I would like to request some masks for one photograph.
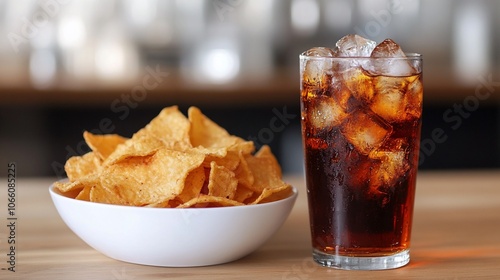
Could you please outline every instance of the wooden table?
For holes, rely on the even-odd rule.
[[[59,217],[48,194],[48,187],[54,178],[17,179],[17,225],[16,242],[17,246],[16,273],[0,270],[0,279],[103,279],[110,280],[133,279],[287,279],[470,279],[500,279],[500,170],[484,171],[423,172],[419,174],[410,264],[400,269],[381,271],[345,271],[326,268],[316,265],[311,258],[305,187],[302,177],[287,177],[288,181],[298,187],[300,193],[296,204],[288,220],[276,235],[257,251],[238,261],[221,265],[193,268],[171,268],[136,265],[113,260],[90,248],[68,229]],[[6,228],[2,223],[0,239],[0,267],[6,268]],[[1,220],[6,222],[6,188],[2,188],[1,199]]]

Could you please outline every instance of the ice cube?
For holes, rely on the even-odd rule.
[[[392,127],[388,125],[385,121],[369,111],[362,110],[360,109],[350,113],[349,118],[341,125],[341,131],[344,136],[361,154],[368,155],[372,150],[376,149],[382,145],[384,141],[392,131]]]
[[[351,92],[346,86],[340,74],[336,73],[332,78],[332,82],[329,91],[333,99],[343,108],[345,112],[348,112],[352,104],[350,104],[351,99],[352,95]]]
[[[330,49],[331,48],[319,47],[314,47],[316,48],[312,48],[304,52],[303,54],[307,56],[320,57],[333,57],[334,55],[334,50]]]
[[[417,72],[406,59],[406,55],[397,43],[390,39],[386,39],[375,47],[371,53],[372,63],[369,69],[365,68],[371,72],[378,75],[397,76],[409,76]]]
[[[375,78],[374,86],[376,93],[370,106],[371,110],[384,119],[389,122],[394,122],[398,120],[398,118],[403,118],[405,106],[404,94],[408,84],[404,78],[394,77],[379,76]]]
[[[355,98],[365,103],[369,103],[373,97],[375,92],[373,85],[373,77],[366,75],[368,74],[359,67],[355,67],[357,68],[352,68],[347,70],[342,73],[342,77],[346,86],[350,91]]]
[[[416,76],[404,77],[395,77],[377,76],[374,81],[375,95],[370,105],[370,109],[385,120],[389,122],[400,122],[419,117],[422,97],[419,93],[423,91],[417,87],[419,83],[415,83]]]
[[[318,96],[312,105],[308,109],[308,118],[311,124],[315,129],[319,129],[332,128],[341,124],[343,120],[347,117],[347,113],[340,103],[335,101],[332,97],[324,96]]]
[[[420,117],[422,112],[423,92],[423,87],[422,83],[420,79],[416,79],[416,80],[409,84],[407,91],[405,95],[405,107],[406,113],[405,115],[407,120],[416,119]]]
[[[375,150],[370,153],[369,157],[375,160],[380,161],[377,167],[371,170],[370,181],[370,192],[374,193],[387,191],[389,189],[394,187],[400,179],[405,178],[408,170],[409,170],[409,165],[406,158],[406,154],[404,150]]]
[[[384,155],[386,151],[393,151],[406,150],[408,147],[408,142],[407,144],[404,138],[390,138],[385,141],[383,145],[377,149],[372,151],[369,156],[370,158],[375,159],[379,159]]]
[[[397,138],[395,139],[388,139],[383,146],[370,152],[369,157],[373,162],[373,167],[370,172],[368,193],[374,198],[381,200],[382,204],[386,203],[389,197],[387,195],[397,184],[408,176],[408,171],[410,167],[407,157],[407,150],[408,146],[404,138]]]
[[[337,41],[335,51],[335,56],[340,57],[369,57],[376,45],[376,42],[362,37],[358,35],[349,34],[343,37]]]
[[[321,86],[329,84],[332,71],[332,61],[328,59],[321,59],[321,57],[334,57],[334,51],[328,48],[321,47],[317,47],[308,50],[303,53],[304,55],[312,57],[305,60],[303,62],[301,61],[303,80],[312,85]]]

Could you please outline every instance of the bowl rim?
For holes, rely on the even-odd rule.
[[[143,209],[141,211],[160,211],[167,212],[196,211],[210,212],[225,211],[231,209],[239,211],[246,209],[258,208],[267,207],[271,207],[276,204],[285,203],[291,200],[295,200],[298,195],[298,191],[296,187],[291,185],[292,191],[292,195],[280,200],[259,204],[247,205],[225,206],[214,207],[198,208],[173,208],[151,207],[147,207],[128,205],[122,205],[110,204],[86,201],[73,198],[65,196],[63,194],[56,190],[54,184],[51,184],[48,189],[51,196],[56,197],[65,201],[71,201],[71,203],[75,203],[83,205],[94,205],[91,207],[97,207],[119,209],[127,209],[131,210],[136,209]]]

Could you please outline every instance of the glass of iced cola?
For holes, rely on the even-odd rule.
[[[404,53],[394,41],[387,39],[379,43],[354,35],[348,35],[339,40],[334,48],[314,48],[300,54],[301,94],[301,117],[311,234],[314,260],[324,266],[346,269],[367,270],[390,269],[406,265],[410,259],[410,240],[419,149],[423,90],[422,77],[422,57],[418,54]]]

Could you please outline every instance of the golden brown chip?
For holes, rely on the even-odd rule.
[[[235,178],[235,174],[231,171],[223,166],[219,166],[214,162],[212,162],[210,172],[208,186],[208,195],[221,197],[229,199],[233,199],[239,181]]]
[[[54,190],[59,193],[66,197],[71,198],[76,198],[82,190],[82,188],[75,188],[65,192],[62,191],[58,188],[65,188],[65,185],[68,185],[72,183],[70,182],[65,183],[57,182],[55,183],[54,184]]]
[[[246,157],[247,164],[253,175],[254,179],[253,185],[247,187],[255,192],[260,193],[265,189],[279,188],[286,184],[282,181],[281,176],[281,169],[276,159],[272,153],[267,145],[264,145],[257,153],[254,157]]]
[[[223,166],[230,170],[234,170],[238,167],[240,160],[240,159],[237,152],[229,151],[227,151],[224,156],[219,156],[215,154],[209,153],[211,152],[206,153],[206,155],[205,161],[204,164],[205,167],[210,168],[211,161],[212,162],[216,162],[217,164],[218,165]],[[207,152],[209,149],[202,148],[205,152]],[[224,149],[226,148],[222,148],[220,149]],[[199,150],[201,149],[197,149],[195,150]]]
[[[265,188],[259,196],[252,202],[249,204],[259,204],[271,202],[283,199],[290,196],[293,192],[291,186],[285,184],[281,186],[276,188]]]
[[[199,109],[195,107],[190,107],[188,110],[188,118],[191,123],[191,128],[189,132],[190,141],[193,147],[217,148],[224,147],[226,148],[240,142],[244,142],[244,140],[238,137],[230,135],[226,130],[219,126],[214,122],[201,113]]]
[[[105,188],[101,186],[94,186],[90,188],[89,197],[90,201],[93,202],[109,204],[126,205],[131,205],[116,192],[116,190],[112,190]]]
[[[254,177],[243,154],[241,151],[239,154],[239,164],[235,170],[235,175],[237,179],[240,184],[247,187],[247,188],[252,186],[254,182]]]
[[[187,202],[176,207],[179,208],[189,208],[194,207],[192,208],[201,207],[216,207],[235,206],[244,205],[244,204],[233,200],[222,197],[205,195],[201,194],[201,195],[195,198],[194,198]]]
[[[186,179],[184,188],[180,194],[175,198],[183,203],[188,201],[199,195],[205,183],[205,172],[204,167],[200,166],[189,173]]]
[[[173,106],[162,109],[158,116],[153,119],[147,126],[135,133],[140,137],[146,135],[150,136],[154,136],[159,139],[168,142],[184,142],[189,143],[189,137],[190,123],[188,119],[179,111],[177,106]]]
[[[65,164],[65,170],[68,177],[69,181],[74,181],[80,178],[96,172],[101,167],[101,161],[99,157],[95,152],[90,152],[80,156],[74,156],[68,159]]]
[[[174,208],[181,204],[178,200],[174,199],[175,200],[170,200],[154,203],[145,205],[142,207],[151,208]]]
[[[164,142],[157,138],[146,135],[135,135],[130,139],[129,139],[124,143],[118,146],[116,150],[104,161],[103,165],[111,165],[127,158],[132,157],[143,157],[151,155],[159,149],[164,146]]]
[[[232,135],[201,113],[200,109],[193,107],[189,108],[187,119],[176,106],[164,108],[151,122],[128,139],[115,134],[100,135],[84,132],[84,138],[93,151],[81,156],[69,158],[65,166],[69,181],[56,183],[55,188],[66,196],[78,199],[102,203],[151,207],[167,207],[171,208],[236,206],[238,205],[264,203],[285,198],[291,194],[292,188],[281,180],[281,168],[268,146],[264,146],[254,155],[254,143]]]
[[[242,185],[238,185],[233,200],[243,203],[248,199],[253,196],[254,192],[246,187]],[[256,196],[255,199],[254,199],[250,201],[254,201],[258,196]]]
[[[56,182],[54,183],[54,187],[59,191],[63,193],[65,193],[66,196],[70,196],[69,192],[77,192],[75,195],[83,189],[84,187],[94,185],[98,183],[99,179],[98,173],[93,173],[81,177],[74,181],[60,182],[62,181]]]
[[[75,185],[77,186],[77,182],[73,181],[74,182],[70,181],[64,182],[58,181],[54,183],[54,188],[60,192],[63,193],[73,190]],[[79,189],[78,191],[80,191]]]
[[[249,155],[255,151],[255,147],[253,142],[251,141],[244,141],[242,142],[238,142],[228,147],[227,151],[233,151],[239,153],[241,152],[244,155]]]
[[[82,134],[87,144],[92,150],[101,160],[105,160],[108,156],[114,152],[117,146],[125,142],[127,138],[120,136],[116,134],[98,135],[86,131]]]
[[[90,201],[90,194],[91,186],[85,186],[79,193],[75,198],[75,199],[87,201]]]
[[[204,155],[198,153],[174,151],[166,148],[161,148],[152,155],[144,157],[130,157],[107,167],[103,172],[101,179],[101,185],[105,188],[115,191],[123,200],[129,202],[127,204],[141,206],[156,203],[172,199],[182,193],[187,175],[193,170],[201,165],[204,159]]]
[[[181,151],[185,151],[191,148],[189,137],[190,122],[178,109],[176,105],[162,110],[159,115],[152,120],[146,127],[140,130],[125,142],[118,146],[114,152],[109,157],[104,164],[109,165],[113,164],[128,157],[139,156],[147,156],[152,154],[160,148],[165,147],[174,150]]]
[[[281,170],[281,168],[277,160],[271,151],[270,147],[266,145],[265,145],[261,147],[261,149],[255,154],[255,158],[258,158],[264,160],[264,159],[268,161],[270,165],[269,168],[270,166],[269,172],[271,172],[281,179],[282,175]]]

